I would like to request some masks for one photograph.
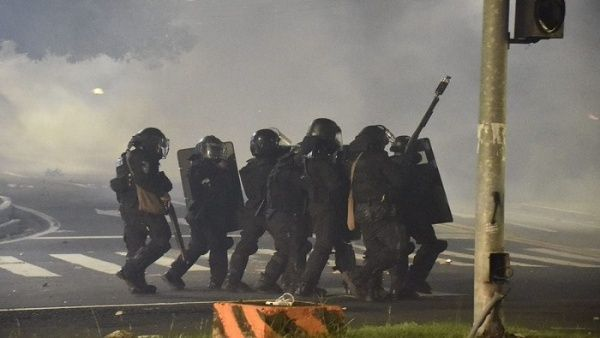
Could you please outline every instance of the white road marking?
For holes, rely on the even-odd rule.
[[[277,251],[270,249],[259,248],[257,252],[259,254],[263,255],[267,255],[271,256]]]
[[[40,240],[70,240],[91,239],[121,239],[124,237],[121,235],[105,235],[103,236],[55,236],[39,237],[33,238],[31,239]]]
[[[474,256],[470,254],[466,254],[447,250],[439,254],[442,256],[446,255],[447,256],[463,258],[474,260]],[[530,264],[528,263],[516,262],[511,260],[510,264],[513,266],[534,267],[547,267],[543,265]],[[512,253],[511,256],[513,256]]]
[[[114,274],[122,268],[119,265],[94,258],[81,254],[50,254],[52,257],[74,264],[93,270],[109,274]]]
[[[31,239],[35,239],[41,236],[51,233],[56,232],[60,227],[60,223],[50,216],[39,211],[25,207],[13,204],[13,207],[23,211],[31,213],[41,218],[48,223],[49,226],[47,230],[28,236],[23,237],[10,240],[0,241],[0,245],[1,244],[16,242]]]
[[[593,268],[600,268],[600,265],[587,264],[570,261],[560,259],[545,257],[534,256],[525,254],[521,254],[512,252],[509,252],[511,259],[516,258],[537,261],[558,265],[570,267]],[[474,251],[473,247],[466,250]],[[512,265],[512,260],[511,263]]]
[[[546,232],[552,233],[556,233],[558,231],[551,229],[549,229],[545,227],[541,226],[529,225],[511,222],[509,221],[507,222],[505,222],[508,227],[512,226],[516,226],[528,229]]]
[[[105,210],[97,209],[96,207],[95,212],[100,215],[104,215],[111,216],[120,217],[120,213],[118,209]]]
[[[27,263],[15,257],[11,256],[0,256],[0,268],[8,271],[15,274],[27,277],[60,277],[60,275],[51,272],[45,269],[32,264]]]
[[[172,262],[175,260],[178,253],[176,254],[170,252],[169,251],[168,256],[163,256],[161,257],[156,261],[153,263],[164,267],[171,267]],[[211,270],[207,267],[201,265],[195,264],[193,265],[192,265],[188,271],[208,271]],[[115,253],[121,256],[126,256],[126,252],[117,252]]]
[[[528,248],[526,250],[540,253],[555,256],[575,259],[594,262],[596,263],[600,263],[600,259],[592,257],[575,254],[558,251],[544,248]]]
[[[464,262],[456,261],[453,260],[450,264],[444,259],[439,258],[435,260],[438,264],[445,265],[466,266],[473,266],[473,264]],[[362,245],[357,244],[353,244],[354,248],[357,249],[362,250],[364,253],[367,249]],[[409,255],[409,259],[413,260],[414,256],[414,252],[413,254]],[[446,250],[444,253],[447,252]]]

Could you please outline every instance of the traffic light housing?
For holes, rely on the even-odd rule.
[[[510,43],[533,43],[537,42],[541,39],[548,39],[563,38],[565,11],[565,0],[516,0],[514,30],[514,37]]]

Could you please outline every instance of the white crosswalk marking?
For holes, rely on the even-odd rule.
[[[559,265],[572,267],[593,268],[600,268],[600,265],[587,264],[570,261],[559,259],[542,257],[529,255],[525,254],[513,253],[511,251],[510,256],[516,258],[532,260],[537,261]]]
[[[445,255],[453,257],[465,258],[469,259],[474,260],[474,256],[471,254],[465,254],[457,252],[446,250],[440,255]],[[513,266],[534,267],[545,267],[547,266],[526,263],[513,261],[511,260],[510,264]]]
[[[445,265],[464,266],[473,266],[473,263],[464,262],[452,260],[453,261],[449,262],[446,259],[438,258],[437,257],[436,262],[439,264]],[[365,252],[367,248],[362,245],[357,244],[353,244],[354,248]],[[412,253],[414,254],[409,255],[409,259],[412,260],[416,254]],[[471,254],[470,259],[474,258]],[[444,251],[445,254],[448,251]]]
[[[122,268],[119,265],[94,258],[81,254],[50,254],[52,257],[74,264],[93,270],[109,274],[114,274]]]
[[[265,255],[271,255],[271,256],[277,251],[270,249],[265,249],[259,248],[257,252],[258,254]]]
[[[45,269],[32,264],[27,263],[19,259],[12,256],[0,256],[0,268],[8,271],[15,274],[27,277],[60,277],[60,275],[51,272]]]
[[[526,250],[544,254],[554,256],[574,259],[588,261],[596,263],[600,263],[600,259],[587,256],[563,252],[544,248],[528,248]]]
[[[176,258],[170,251],[167,256],[160,257],[157,261],[153,263],[164,267],[171,267],[171,265]],[[192,265],[188,271],[208,271],[211,270],[207,267],[201,265],[195,264],[193,265]],[[122,256],[126,256],[126,252],[117,252],[115,253]]]

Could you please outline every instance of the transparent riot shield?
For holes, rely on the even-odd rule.
[[[228,141],[222,143],[224,144],[223,159],[227,161],[235,188],[233,199],[236,203],[232,207],[231,214],[232,216],[237,215],[239,208],[241,208],[243,204],[243,196],[242,191],[235,154],[234,146],[232,142]],[[193,201],[192,193],[188,173],[192,163],[190,159],[194,153],[195,148],[186,148],[178,151],[177,156],[184,195],[187,209],[189,209]],[[240,228],[236,217],[232,217],[231,225],[229,226],[227,231],[234,231]]]
[[[416,168],[413,179],[417,191],[416,196],[419,200],[412,206],[416,206],[416,217],[420,217],[422,221],[432,224],[452,222],[453,218],[442,181],[441,177],[430,142],[429,138],[421,138],[416,141],[415,149],[416,153],[420,155],[420,161],[416,164]]]

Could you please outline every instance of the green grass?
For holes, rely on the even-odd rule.
[[[462,338],[467,337],[470,331],[471,327],[463,324],[439,323],[426,324],[406,323],[401,324],[381,326],[367,326],[349,329],[344,336],[350,338],[364,338],[368,337],[387,338],[432,338],[430,337]],[[535,330],[520,328],[507,327],[506,331],[510,334],[506,337],[522,338],[564,338],[568,337],[577,338],[584,338],[597,337],[586,331],[576,332],[555,331],[545,330]]]
[[[331,338],[367,338],[371,337],[382,338],[463,338],[467,337],[470,331],[471,327],[465,324],[445,323],[441,323],[419,324],[410,322],[401,324],[377,326],[365,326],[357,328],[349,327],[343,335],[332,336]],[[582,330],[576,332],[552,330],[536,330],[513,327],[507,327],[507,338],[581,338],[600,337],[597,333],[593,333]],[[162,337],[201,338],[207,338],[212,336],[209,334],[187,335],[172,334],[172,335]],[[292,335],[285,337],[295,337]]]

